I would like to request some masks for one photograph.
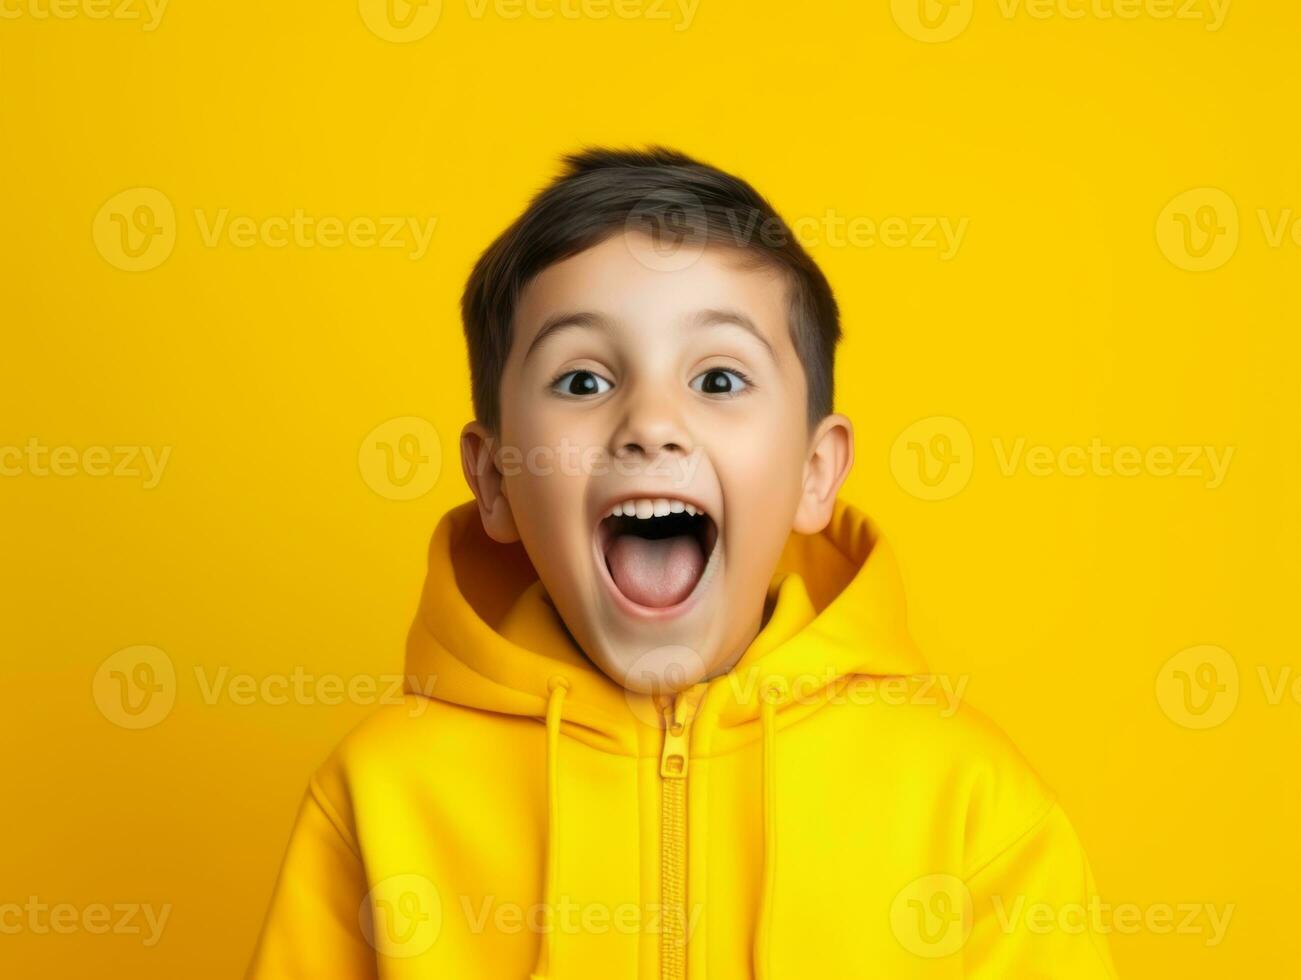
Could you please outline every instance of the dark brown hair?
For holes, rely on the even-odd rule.
[[[827,279],[773,207],[746,181],[670,149],[654,146],[641,150],[587,149],[565,157],[563,172],[531,200],[527,208],[481,255],[468,279],[462,299],[462,318],[469,354],[475,416],[492,431],[499,431],[499,385],[510,346],[515,312],[522,289],[545,268],[596,245],[614,233],[634,229],[650,235],[658,243],[729,246],[752,251],[755,261],[784,271],[789,284],[791,337],[806,374],[810,427],[832,411],[834,353],[840,334],[838,306]]]

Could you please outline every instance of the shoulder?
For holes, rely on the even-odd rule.
[[[1048,819],[1056,808],[1056,795],[1004,730],[976,708],[964,704],[953,716],[953,733],[961,750],[955,764],[956,784],[963,817],[966,863],[968,870],[979,868]]]
[[[950,834],[962,834],[965,862],[970,868],[1000,851],[1048,817],[1055,804],[1055,794],[1000,725],[966,701],[965,685],[935,674],[912,677],[874,678],[875,685],[864,684],[856,700],[868,710],[849,713],[858,716],[856,735],[878,771],[884,771],[896,786],[913,794],[918,803],[939,810]]]
[[[408,693],[378,707],[346,735],[311,776],[309,793],[335,824],[349,830],[356,825],[358,807],[411,791],[416,780],[428,777],[440,760],[439,746],[461,722],[457,716],[471,714],[463,709],[425,697]]]

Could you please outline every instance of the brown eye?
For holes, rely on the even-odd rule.
[[[609,381],[591,371],[583,370],[569,371],[555,380],[551,388],[561,394],[573,397],[586,397],[599,394],[610,389],[611,385]]]
[[[738,372],[732,370],[714,369],[702,373],[692,381],[691,387],[696,390],[708,395],[733,395],[743,390],[748,386],[745,378]]]

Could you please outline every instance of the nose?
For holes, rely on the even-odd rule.
[[[665,454],[686,455],[691,452],[691,442],[682,418],[672,400],[666,393],[643,386],[641,391],[632,392],[618,426],[612,436],[611,450],[616,457],[622,459],[640,458],[650,460]]]

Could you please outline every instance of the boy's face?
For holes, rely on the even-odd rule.
[[[791,338],[785,276],[734,250],[710,247],[684,268],[667,271],[650,238],[624,232],[543,271],[525,288],[517,307],[512,344],[500,385],[500,432],[495,439],[476,421],[462,433],[463,461],[489,534],[499,541],[520,539],[563,620],[588,657],[623,686],[648,693],[675,691],[731,668],[759,629],[769,580],[791,529],[810,534],[824,527],[853,455],[849,420],[834,414],[809,431],[805,374]]]

